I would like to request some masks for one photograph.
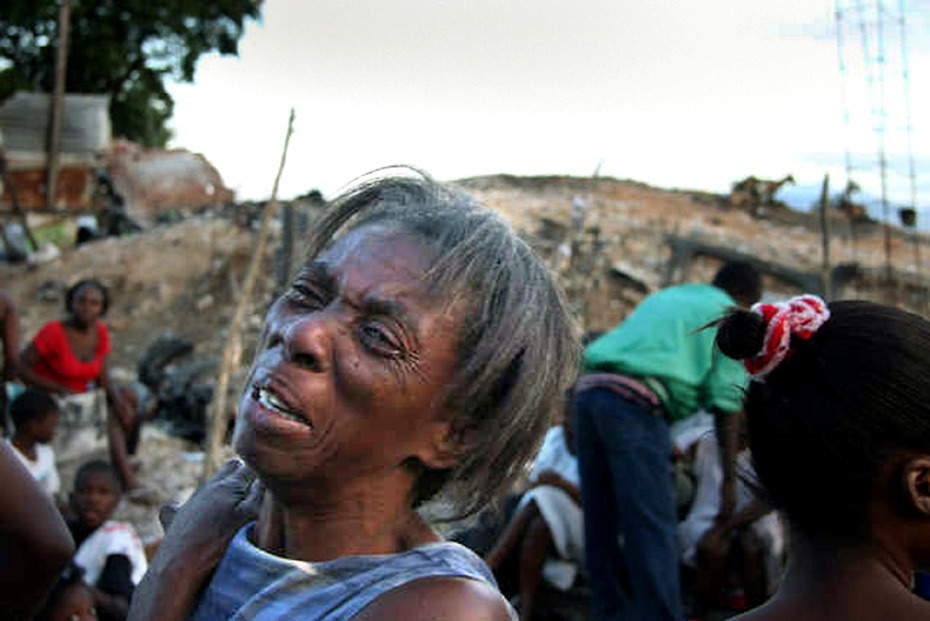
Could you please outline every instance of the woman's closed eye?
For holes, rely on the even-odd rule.
[[[369,320],[362,323],[359,327],[359,333],[363,346],[377,355],[389,358],[400,358],[405,356],[406,352],[401,339],[396,336],[386,327],[381,322],[374,320]]]
[[[287,293],[288,298],[303,307],[316,309],[323,308],[326,303],[324,298],[314,287],[299,283],[295,283]]]

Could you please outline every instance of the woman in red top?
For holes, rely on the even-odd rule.
[[[20,374],[24,382],[60,396],[83,393],[98,387],[105,391],[108,403],[107,426],[111,459],[119,472],[127,489],[138,488],[138,481],[129,463],[126,438],[137,433],[139,423],[135,412],[110,378],[107,362],[111,347],[108,330],[100,319],[106,313],[109,303],[108,290],[99,280],[87,279],[78,282],[67,291],[65,299],[66,319],[59,321],[50,321],[43,326],[23,352],[20,359]]]

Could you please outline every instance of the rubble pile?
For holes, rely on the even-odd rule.
[[[119,139],[113,141],[107,160],[107,171],[117,191],[123,196],[130,214],[136,217],[146,218],[163,211],[226,203],[233,200],[233,192],[225,186],[218,171],[203,155],[183,149],[147,149],[135,143]]]
[[[595,179],[564,177],[525,178],[494,176],[461,180],[455,183],[504,215],[557,273],[586,330],[603,331],[613,326],[634,307],[644,295],[666,284],[666,272],[671,256],[669,236],[697,240],[791,268],[816,273],[822,266],[822,239],[817,215],[786,211],[767,218],[754,217],[749,211],[733,208],[724,197],[691,192],[663,190],[635,182],[604,178]],[[858,226],[851,236],[849,221],[839,213],[831,214],[831,264],[855,263],[878,270],[885,264],[881,227],[873,223]],[[892,237],[893,266],[904,274],[916,274],[912,242],[898,229]],[[709,281],[720,262],[699,256],[688,268],[684,280]],[[767,277],[764,282],[767,293],[772,296],[799,293],[792,285]],[[573,230],[573,212],[581,202],[584,206],[583,225]],[[860,291],[858,297],[877,298],[873,292]]]

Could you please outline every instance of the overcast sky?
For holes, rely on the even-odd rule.
[[[204,57],[198,65],[195,85],[173,85],[175,145],[204,153],[243,199],[269,196],[291,106],[298,118],[280,194],[286,198],[318,187],[328,195],[361,172],[392,163],[413,163],[443,180],[493,173],[591,175],[602,160],[601,173],[662,186],[726,192],[731,182],[751,174],[772,179],[792,172],[799,186],[784,196],[794,203],[807,202],[827,171],[835,187],[845,183],[844,148],[849,147],[861,186],[878,196],[877,149],[872,110],[881,104],[874,11],[867,16],[868,65],[862,45],[859,14],[848,10],[844,27],[846,80],[840,80],[833,0],[711,0],[589,1],[547,0],[266,0],[262,22],[248,25],[238,58]],[[930,76],[925,68],[930,65],[930,0],[905,0],[913,135],[922,205],[930,206]],[[898,3],[886,2],[884,96],[891,199],[910,201]],[[876,88],[867,88],[869,72]]]

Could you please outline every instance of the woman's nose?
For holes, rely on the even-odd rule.
[[[296,318],[285,327],[282,337],[285,359],[295,365],[313,372],[324,372],[328,366],[332,343],[332,332],[337,329],[334,318],[324,311]]]

